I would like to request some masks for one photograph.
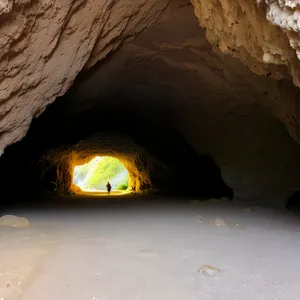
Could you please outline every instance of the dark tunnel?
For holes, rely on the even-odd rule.
[[[64,173],[70,172],[68,166],[68,159],[54,162],[48,161],[47,156],[50,149],[55,152],[55,156],[62,157],[66,152],[71,151],[80,142],[86,144],[78,150],[81,156],[91,156],[114,152],[114,156],[125,161],[132,161],[131,168],[148,174],[142,175],[150,178],[149,183],[138,187],[139,192],[147,190],[164,195],[191,197],[221,198],[222,197],[233,198],[233,190],[223,182],[220,168],[211,156],[206,154],[198,154],[187,142],[182,135],[175,127],[169,117],[170,113],[167,108],[157,107],[145,108],[126,105],[129,101],[122,99],[125,104],[118,106],[118,99],[102,102],[83,114],[73,118],[68,115],[68,95],[56,100],[40,117],[34,120],[25,138],[21,141],[7,148],[1,159],[1,181],[9,189],[15,191],[14,195],[17,201],[22,194],[27,194],[29,199],[39,199],[46,191],[53,192],[53,182],[57,182],[60,170]],[[61,191],[61,195],[70,195],[70,179],[65,182],[65,186]],[[98,136],[96,143],[91,144],[88,139],[95,135]],[[67,179],[71,174],[62,174]],[[133,152],[136,158],[132,159]],[[41,164],[43,158],[46,162]],[[135,185],[132,190],[136,190]]]

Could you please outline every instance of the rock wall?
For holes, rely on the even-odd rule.
[[[70,103],[76,104],[71,109],[73,117],[79,116],[90,110],[96,110],[98,102],[99,110],[109,103],[117,110],[127,106],[139,113],[144,113],[154,120],[164,118],[182,132],[190,144],[201,154],[208,154],[212,156],[221,169],[224,180],[234,191],[236,197],[242,201],[263,202],[282,206],[287,198],[300,188],[300,152],[297,143],[290,137],[289,132],[296,141],[299,137],[297,112],[300,93],[289,80],[276,80],[267,76],[260,76],[253,73],[237,59],[212,51],[212,46],[205,40],[205,32],[198,25],[196,20],[192,18],[192,7],[186,6],[174,11],[172,17],[149,29],[134,40],[122,47],[114,56],[112,60],[108,60],[76,82],[69,95]]]
[[[0,0],[0,153],[6,146],[19,140],[25,135],[32,119],[42,113],[47,105],[66,92],[82,69],[87,69],[129,40],[161,20],[171,18],[175,8],[179,13],[183,7],[189,5],[188,1],[151,0],[143,1],[122,0],[118,1],[74,0],[61,1],[57,0],[46,1],[42,0],[18,0],[12,1]],[[254,72],[280,78],[286,78],[291,74],[295,85],[299,85],[299,1],[267,0],[223,0],[219,1],[211,0],[192,0],[200,25],[205,28],[208,40],[225,54],[229,53],[238,58]],[[288,121],[281,114],[280,118],[288,127],[291,135],[299,141],[299,135],[292,126],[299,128],[299,121],[294,119]],[[295,108],[289,109],[295,114]]]
[[[233,187],[237,195],[250,195],[255,198],[264,189],[264,199],[280,198],[299,189],[299,155],[297,146],[288,135],[300,144],[300,93],[296,86],[300,86],[299,69],[299,1],[267,0],[204,0],[145,1],[123,0],[118,1],[74,0],[58,1],[30,0],[0,1],[0,153],[9,145],[21,139],[26,133],[32,119],[40,115],[50,103],[60,96],[65,110],[60,114],[68,127],[77,123],[80,118],[88,120],[86,114],[93,110],[96,121],[98,110],[109,105],[119,110],[128,107],[138,114],[142,111],[151,119],[164,118],[177,129],[183,132],[193,147],[200,153],[207,152],[217,160],[227,183]]]
[[[162,174],[162,178],[169,171],[163,163],[152,158],[144,149],[139,146],[128,136],[115,134],[101,133],[79,141],[77,144],[65,145],[63,147],[46,150],[41,160],[41,169],[48,169],[49,165],[54,166],[57,170],[57,176],[54,180],[58,184],[60,194],[67,194],[69,192],[76,192],[76,187],[73,183],[73,175],[74,167],[80,165],[87,163],[97,156],[109,156],[118,158],[126,168],[129,174],[129,184],[131,189],[138,192],[152,188],[153,183],[153,178],[150,177],[150,170],[154,169],[154,173]]]
[[[19,140],[25,135],[33,117],[37,116],[44,111],[45,107],[67,91],[80,71],[85,67],[89,67],[112,51],[118,48],[123,41],[135,35],[159,20],[162,12],[168,6],[168,1],[126,1],[68,0],[64,1],[56,0],[47,1],[41,0],[10,1],[0,0],[0,149],[2,153],[6,146]]]
[[[245,203],[260,204],[283,207],[286,200],[300,188],[300,149],[297,143],[290,138],[282,124],[267,111],[258,105],[252,104],[242,106],[238,105],[234,107],[222,108],[217,111],[213,107],[205,106],[181,108],[181,129],[190,144],[200,153],[210,153],[221,168],[224,181],[234,190],[235,199]]]
[[[209,41],[215,46],[220,48],[223,53],[232,55],[238,58],[254,72],[258,74],[264,75],[268,74],[276,78],[282,78],[286,77],[286,69],[291,74],[295,85],[300,86],[299,60],[300,58],[300,8],[299,1],[269,0],[225,0],[217,1],[211,0],[207,1],[191,0],[195,8],[195,13],[199,20],[201,26],[206,29],[206,35]]]

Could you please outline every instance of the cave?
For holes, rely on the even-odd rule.
[[[99,155],[84,161],[75,159],[71,168],[72,172],[72,186],[75,194],[89,194],[93,193],[99,195],[123,195],[133,190],[132,186],[136,186],[136,177],[133,171],[129,167],[124,165],[121,160],[113,156],[99,156]]]
[[[67,216],[74,207],[86,207],[92,220],[99,211],[103,219],[112,212],[115,205],[119,205],[115,212],[118,216],[129,205],[140,205],[151,214],[170,213],[160,201],[171,203],[184,215],[188,209],[212,200],[210,209],[225,212],[231,207],[247,207],[248,212],[259,211],[258,224],[266,224],[261,220],[266,216],[272,220],[274,214],[286,214],[300,205],[300,143],[299,38],[299,5],[290,1],[202,1],[195,0],[155,1],[125,1],[113,2],[81,1],[53,2],[44,5],[41,1],[20,1],[0,3],[0,59],[2,68],[0,79],[0,143],[1,155],[0,160],[2,191],[8,194],[0,200],[3,213],[9,214],[40,209],[47,215],[59,207],[59,215]],[[106,199],[88,198],[73,182],[74,167],[85,163],[98,156],[116,157],[125,167],[130,177],[128,194]],[[50,298],[63,296],[54,292]],[[112,299],[125,299],[111,295]],[[183,294],[180,299],[188,299]]]
[[[34,118],[25,137],[5,149],[1,159],[2,182],[12,190],[15,186],[15,168],[21,169],[22,182],[18,183],[20,190],[31,192],[34,185],[38,191],[53,188],[53,182],[57,182],[61,194],[70,194],[72,154],[83,160],[94,155],[111,153],[124,160],[132,171],[136,182],[131,186],[134,191],[152,190],[167,194],[231,199],[280,207],[299,189],[300,167],[297,126],[294,122],[297,114],[296,98],[300,95],[290,78],[274,79],[271,75],[279,74],[279,65],[274,72],[270,66],[267,75],[255,74],[237,58],[220,53],[207,39],[205,30],[200,27],[191,4],[184,1],[176,1],[162,9],[160,20],[125,41],[116,51],[100,50],[101,40],[92,51],[107,54],[96,62],[93,54],[69,88],[59,92],[56,100],[46,108],[24,108],[24,113],[35,109]],[[15,104],[15,109],[11,112],[4,101],[3,109],[6,113],[1,120],[11,127],[2,131],[2,143],[9,144],[23,127],[15,122],[31,121],[20,113],[14,120],[15,111],[22,105]],[[53,48],[57,65],[64,66],[66,49]],[[32,103],[28,97],[26,105]]]

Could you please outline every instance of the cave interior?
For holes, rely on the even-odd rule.
[[[33,200],[41,199],[46,191],[53,191],[53,182],[57,182],[60,195],[76,194],[72,183],[72,169],[74,165],[85,162],[98,155],[108,155],[118,158],[124,163],[130,174],[132,190],[138,193],[153,193],[191,198],[219,198],[278,206],[285,206],[288,199],[300,190],[300,147],[282,120],[282,103],[287,99],[297,99],[300,95],[298,90],[288,78],[279,80],[266,76],[253,74],[239,59],[223,54],[206,40],[205,30],[200,27],[194,14],[192,5],[182,5],[182,1],[175,1],[166,14],[157,24],[143,31],[133,39],[126,41],[114,52],[88,69],[81,70],[73,84],[65,94],[59,97],[34,119],[26,135],[22,140],[7,147],[0,159],[2,184],[6,189],[14,191],[13,195],[2,202]]]

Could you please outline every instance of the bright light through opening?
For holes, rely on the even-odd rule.
[[[85,164],[74,167],[73,180],[73,184],[79,187],[82,191],[89,192],[100,192],[107,191],[107,183],[110,183],[112,193],[119,193],[128,189],[129,179],[128,172],[123,164],[117,159],[112,157],[106,156],[101,157],[97,156],[89,162]]]

